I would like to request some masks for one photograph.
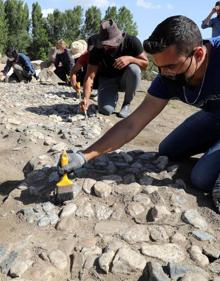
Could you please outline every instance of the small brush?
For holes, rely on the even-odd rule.
[[[73,181],[69,179],[67,173],[65,173],[60,180],[56,185],[56,199],[57,203],[62,203],[65,201],[72,200],[73,198]],[[60,163],[61,167],[63,167],[67,165],[69,161],[68,158],[68,154],[64,151],[61,155],[60,159]]]

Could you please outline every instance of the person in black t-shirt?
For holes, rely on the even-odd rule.
[[[134,96],[136,90],[141,79],[141,69],[147,68],[148,61],[143,49],[141,42],[134,36],[129,35],[119,30],[115,22],[111,19],[102,21],[100,27],[100,31],[96,36],[95,44],[89,55],[89,62],[86,75],[84,82],[84,98],[81,104],[82,111],[86,111],[89,105],[89,100],[94,79],[99,70],[98,108],[100,113],[107,115],[112,114],[115,110],[118,98],[118,91],[124,91],[125,95],[124,100],[119,116],[123,118],[128,116],[130,113],[130,108],[129,106]]]
[[[67,82],[68,78],[68,77],[70,74],[70,70],[72,69],[73,63],[71,60],[69,52],[67,48],[67,46],[64,40],[60,39],[56,44],[57,52],[54,64],[56,68],[54,72],[59,78],[65,82]]]

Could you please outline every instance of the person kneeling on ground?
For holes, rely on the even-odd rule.
[[[56,44],[56,47],[57,51],[54,64],[56,68],[54,72],[59,78],[65,82],[69,81],[68,80],[68,76],[70,75],[70,71],[72,68],[73,63],[71,60],[69,50],[67,49],[67,45],[64,40],[60,39]]]
[[[77,86],[77,82],[80,82],[80,85],[83,85],[87,69],[89,58],[89,52],[93,49],[94,45],[93,39],[94,35],[88,38],[88,44],[83,40],[74,41],[71,46],[71,50],[73,54],[75,60],[75,64],[73,67],[71,71],[70,78],[71,84],[74,89],[77,92],[79,90]],[[92,89],[97,89],[98,87],[98,76],[97,74],[94,80],[94,84],[92,85]],[[84,41],[84,43],[81,42]]]
[[[23,81],[27,81],[27,82],[31,81],[33,75],[36,79],[36,73],[34,68],[29,58],[29,57],[22,53],[18,53],[14,48],[11,47],[6,50],[6,55],[8,58],[6,64],[6,65],[3,71],[3,75],[1,78],[2,81],[7,80],[10,82],[14,80],[18,82]],[[8,79],[7,75],[12,67],[13,69],[13,73]]]
[[[130,104],[141,79],[141,69],[145,69],[147,67],[148,61],[143,49],[141,42],[135,37],[122,32],[118,28],[115,22],[111,19],[102,21],[100,27],[100,31],[96,36],[94,48],[89,53],[89,61],[86,76],[84,82],[84,99],[81,105],[83,111],[88,110],[89,101],[94,80],[97,73],[99,70],[98,107],[99,112],[105,115],[109,115],[114,113],[118,98],[118,91],[125,91],[124,101],[119,116],[123,118],[130,114]]]
[[[146,52],[152,54],[153,61],[158,66],[159,72],[158,76],[154,79],[142,104],[128,117],[115,124],[104,136],[88,148],[83,151],[69,153],[70,163],[63,168],[59,168],[60,173],[69,172],[80,167],[89,160],[105,153],[110,152],[119,148],[130,141],[164,109],[170,99],[176,98],[184,103],[194,106],[200,109],[181,124],[162,141],[159,146],[159,154],[169,157],[172,160],[181,160],[199,154],[203,154],[198,160],[191,172],[191,182],[194,187],[203,191],[212,193],[213,200],[218,212],[220,212],[220,85],[219,81],[220,63],[220,36],[203,41],[198,26],[190,19],[184,16],[174,16],[168,18],[158,25],[148,39],[144,41],[144,48]]]

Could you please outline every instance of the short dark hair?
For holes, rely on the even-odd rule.
[[[217,1],[215,4],[215,6],[220,6],[220,1]]]
[[[195,22],[190,19],[186,17],[181,15],[176,15],[178,16],[173,16],[166,19],[157,26],[154,30],[150,37],[144,41],[143,45],[146,52],[150,54],[153,54],[161,52],[168,47],[172,45],[176,45],[177,52],[189,55],[196,46],[202,46],[202,38],[201,33],[198,27]]]
[[[5,51],[7,57],[11,58],[15,58],[16,59],[18,55],[18,54],[14,47],[10,47],[6,49],[6,53]]]

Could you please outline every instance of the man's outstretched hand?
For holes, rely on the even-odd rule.
[[[79,152],[72,152],[68,153],[68,165],[66,165],[63,167],[61,167],[61,164],[59,160],[58,167],[58,172],[61,176],[62,175],[66,173],[71,173],[76,169],[81,168],[86,162],[86,160],[82,152],[78,151]]]

